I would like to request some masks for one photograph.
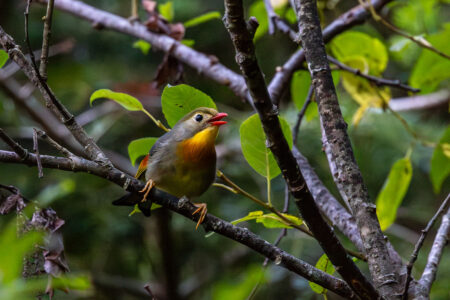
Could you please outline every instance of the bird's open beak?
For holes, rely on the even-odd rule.
[[[226,121],[222,121],[223,118],[228,116],[228,114],[226,113],[217,113],[216,115],[211,118],[206,122],[210,123],[213,126],[219,126],[223,125],[227,123]]]

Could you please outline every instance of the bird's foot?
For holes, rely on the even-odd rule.
[[[146,183],[143,189],[138,192],[143,193],[145,193],[141,202],[145,202],[149,193],[151,190],[155,185],[155,184],[152,179],[149,179]]]
[[[198,208],[191,214],[194,215],[200,212],[200,216],[199,218],[196,226],[196,230],[197,230],[199,226],[204,220],[207,213],[207,204],[205,203],[194,203],[192,204]]]

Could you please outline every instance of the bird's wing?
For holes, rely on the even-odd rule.
[[[159,138],[152,147],[147,155],[144,157],[140,163],[138,170],[135,176],[135,178],[139,179],[145,172],[147,170],[147,166],[149,161],[157,152],[162,152],[160,151],[167,147],[171,135],[171,131],[169,131]]]
[[[142,160],[139,165],[138,170],[135,176],[135,178],[139,179],[142,174],[146,171],[148,162],[150,155],[151,154],[147,154]]]

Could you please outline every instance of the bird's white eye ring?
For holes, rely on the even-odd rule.
[[[203,116],[201,114],[197,114],[194,119],[198,122],[201,122],[203,120]]]

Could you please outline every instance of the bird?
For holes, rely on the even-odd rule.
[[[179,198],[185,197],[189,199],[197,197],[203,194],[215,180],[216,168],[216,161],[215,142],[220,126],[227,124],[222,119],[228,116],[227,113],[219,112],[215,108],[199,107],[188,113],[175,124],[173,128],[158,139],[145,157],[141,161],[135,178],[146,180],[145,187],[139,192],[142,197],[139,208],[146,208],[142,204],[146,203],[149,192],[155,187]],[[192,215],[199,213],[199,218],[196,226],[196,230],[203,221],[207,213],[207,203],[193,203],[197,208]],[[136,193],[130,193],[112,203],[116,205],[129,205],[131,197],[136,204]],[[149,214],[150,210],[147,208]]]

